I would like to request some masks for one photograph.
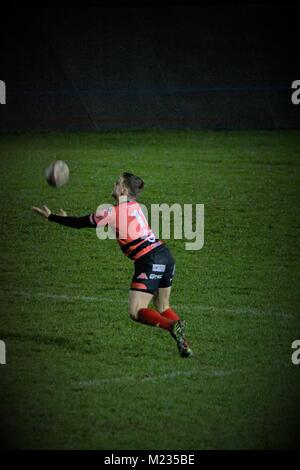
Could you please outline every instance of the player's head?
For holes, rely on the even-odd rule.
[[[144,186],[144,181],[139,177],[135,175],[130,173],[124,172],[118,177],[113,189],[112,195],[116,200],[121,196],[126,196],[131,199],[136,199],[142,190]]]

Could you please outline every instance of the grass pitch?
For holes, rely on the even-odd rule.
[[[223,132],[204,131],[128,132],[18,135],[0,136],[0,151],[2,207],[1,212],[1,304],[0,337],[7,345],[7,364],[0,366],[0,410],[3,445],[10,448],[59,449],[213,449],[292,448],[299,440],[300,402],[300,367],[291,363],[291,342],[300,338],[299,277],[299,188],[300,137],[297,131]],[[196,357],[180,359],[175,344],[166,332],[132,322],[127,315],[127,295],[133,267],[113,240],[100,241],[93,230],[74,230],[50,223],[30,211],[30,206],[46,204],[55,212],[62,207],[71,215],[83,215],[94,211],[100,203],[111,202],[110,193],[117,174],[129,170],[143,177],[146,183],[141,203],[205,203],[205,245],[201,251],[185,251],[183,239],[168,242],[178,265],[171,300],[187,323],[187,333]],[[45,184],[43,169],[55,158],[66,160],[71,169],[71,179],[65,187],[54,189]]]

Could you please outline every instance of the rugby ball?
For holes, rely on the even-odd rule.
[[[55,187],[59,187],[62,186],[67,183],[70,174],[68,165],[64,161],[60,160],[57,160],[53,162],[46,168],[45,173],[45,177],[48,184]]]

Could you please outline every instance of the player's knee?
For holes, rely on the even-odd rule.
[[[132,313],[133,312],[129,312],[129,316],[133,321],[137,321],[138,319],[138,312]]]
[[[154,302],[155,307],[158,312],[161,313],[163,311],[161,305],[162,304],[158,302]]]
[[[161,311],[161,307],[162,303],[158,296],[156,296],[155,298],[154,296],[153,302],[156,309],[157,310],[160,312]]]
[[[163,304],[162,304],[160,308],[161,308],[160,312],[162,313],[163,312],[169,308],[170,308],[170,307],[169,303],[165,303]]]
[[[161,313],[168,309],[170,307],[169,303],[162,301],[157,298],[154,302],[156,309]]]
[[[161,313],[165,312],[169,307],[170,309],[169,305],[166,304],[166,305],[161,306],[159,310],[158,309],[159,313]]]
[[[138,312],[140,308],[137,306],[130,305],[129,310],[129,315],[132,320],[137,321],[138,319]]]

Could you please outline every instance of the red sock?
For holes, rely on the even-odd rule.
[[[170,330],[171,326],[173,325],[173,321],[169,319],[164,317],[158,312],[153,309],[147,308],[141,308],[138,312],[138,320],[143,323],[154,326],[158,326],[163,329]]]
[[[180,318],[176,312],[171,308],[169,306],[169,308],[162,312],[161,315],[171,320],[175,321],[180,320]]]

